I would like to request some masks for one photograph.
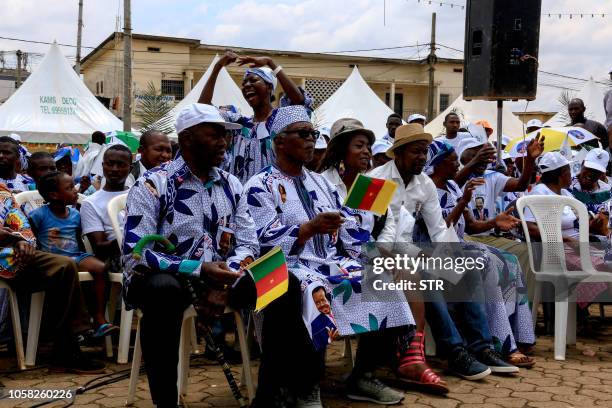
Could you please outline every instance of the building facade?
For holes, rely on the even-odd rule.
[[[425,60],[409,60],[256,49],[201,44],[199,40],[193,39],[134,34],[132,43],[133,57],[133,91],[136,102],[141,97],[143,92],[151,83],[172,101],[178,102],[188,93],[205,72],[215,55],[222,55],[228,48],[241,55],[270,56],[278,64],[283,66],[285,73],[314,97],[317,106],[323,103],[346,79],[355,65],[359,68],[361,75],[382,101],[405,118],[412,113],[421,113],[433,118],[455,100],[462,92],[463,62],[457,59],[439,59],[435,66],[434,95],[434,111],[430,116],[427,111],[429,78],[428,66]],[[85,83],[92,92],[101,99],[108,100],[110,109],[121,117],[123,77],[123,41],[121,33],[113,33],[81,61],[81,67]],[[244,67],[230,65],[228,71],[237,84],[241,84]],[[133,123],[138,124],[137,112],[138,102],[133,105]]]

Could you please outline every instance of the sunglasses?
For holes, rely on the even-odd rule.
[[[320,132],[316,130],[300,129],[301,130],[297,130],[285,131],[281,133],[288,134],[293,133],[297,134],[300,138],[305,139],[312,137],[315,141],[319,138]]]

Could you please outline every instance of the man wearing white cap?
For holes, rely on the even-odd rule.
[[[240,128],[236,124],[225,122],[215,107],[203,104],[190,104],[180,112],[176,122],[180,151],[175,160],[164,164],[140,177],[130,191],[128,198],[123,250],[124,272],[124,298],[129,308],[139,307],[143,312],[140,339],[153,402],[160,407],[176,407],[178,395],[177,384],[178,349],[183,311],[192,300],[176,276],[199,277],[208,281],[209,286],[225,290],[239,275],[238,270],[256,257],[259,250],[255,228],[249,213],[236,211],[242,187],[237,178],[218,168],[223,160],[226,147],[226,130]],[[143,238],[151,235],[160,235],[167,238],[177,249],[170,255],[157,248],[148,245],[137,260],[133,255],[136,244]],[[222,245],[222,239],[229,234],[227,246]]]
[[[608,152],[600,148],[596,148],[589,151],[586,156],[579,173],[573,180],[569,190],[575,198],[582,202],[587,206],[588,210],[596,214],[603,210],[607,211],[607,205],[612,198],[612,186],[603,181],[605,178],[605,173],[608,166],[610,156]]]
[[[416,113],[417,114],[412,114],[408,117],[407,122],[408,124],[413,123],[417,123],[423,125],[421,126],[425,126],[426,121],[426,117],[424,115]]]
[[[391,160],[386,154],[388,150],[392,145],[383,144],[381,143],[375,143],[372,147],[372,169],[379,167],[385,164]]]
[[[544,127],[542,121],[538,119],[532,119],[527,122],[526,127],[526,133],[528,134],[538,130]]]
[[[526,195],[559,195],[572,197],[572,195],[567,189],[571,182],[571,177],[570,162],[563,155],[558,152],[548,152],[542,156],[538,162],[538,169],[542,175],[539,183]],[[562,234],[564,238],[576,239],[579,235],[574,223],[576,216],[570,207],[565,207],[562,215],[561,222]],[[529,209],[525,209],[525,219],[528,225],[530,235],[533,237],[540,237],[539,230],[535,221],[535,218]]]

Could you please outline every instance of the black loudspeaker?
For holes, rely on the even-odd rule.
[[[537,82],[539,38],[541,11],[541,0],[467,0],[464,58],[464,99],[493,100],[514,100],[523,99],[532,100],[536,98]]]

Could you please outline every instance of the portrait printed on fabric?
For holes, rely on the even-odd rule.
[[[320,280],[306,280],[302,281],[303,309],[303,319],[311,337],[316,350],[322,350],[336,338],[338,337],[337,327],[331,307],[331,301],[332,297],[331,293],[326,287],[322,285]]]

